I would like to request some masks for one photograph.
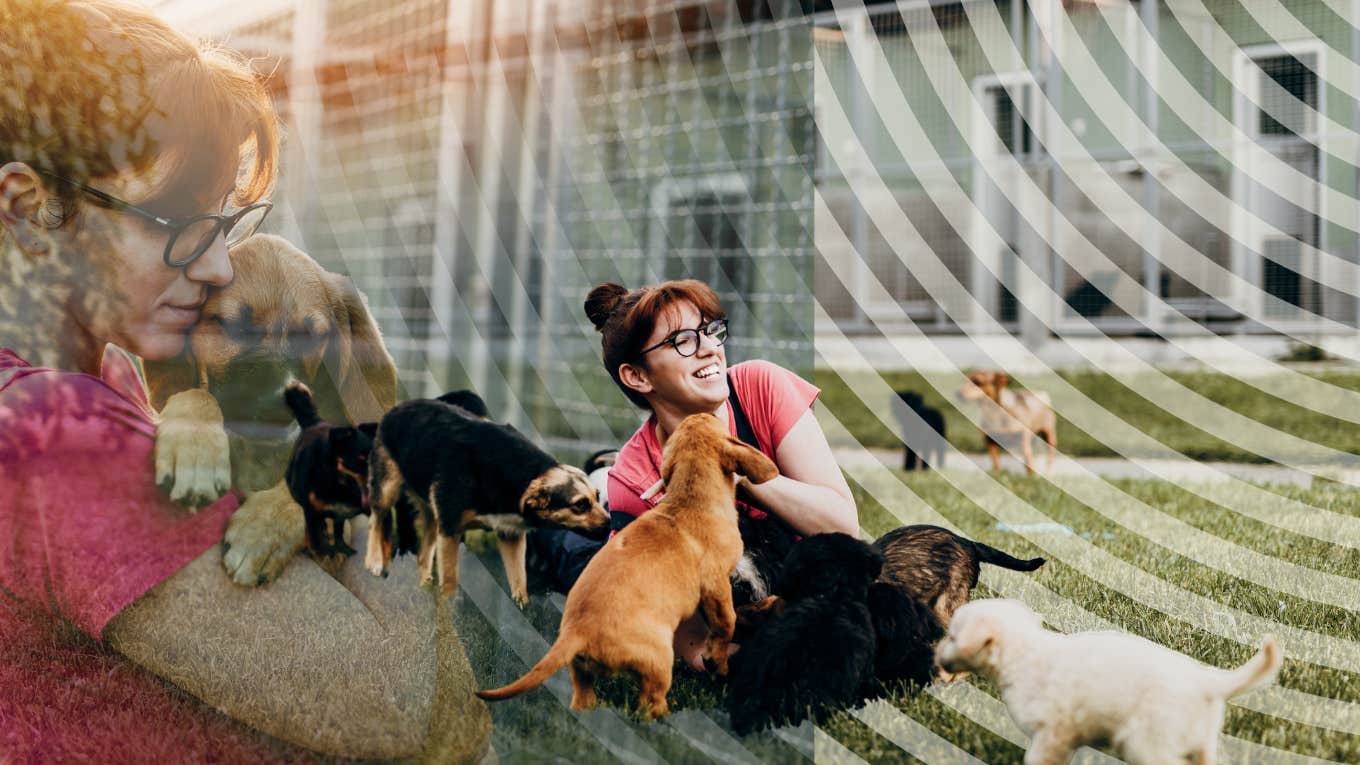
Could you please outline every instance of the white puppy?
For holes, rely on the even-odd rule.
[[[973,671],[995,682],[1013,718],[1032,738],[1024,760],[1026,765],[1065,764],[1080,745],[1108,746],[1132,765],[1207,764],[1215,761],[1218,736],[1223,721],[1225,700],[1273,681],[1283,658],[1272,637],[1267,636],[1260,651],[1242,667],[1231,671],[1208,667],[1186,656],[1136,636],[1112,632],[1093,632],[1068,635],[1043,630],[1040,617],[1019,601],[994,599],[970,602],[956,611],[946,637],[936,648],[936,663],[948,672]]]

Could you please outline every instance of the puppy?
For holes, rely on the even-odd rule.
[[[497,534],[514,601],[522,607],[528,603],[524,535],[529,526],[552,525],[600,535],[607,533],[609,518],[585,474],[575,467],[563,466],[512,427],[469,416],[465,410],[439,401],[413,400],[399,404],[382,417],[377,430],[370,469],[370,500],[375,517],[387,517],[400,498],[405,498],[429,521],[421,525],[436,532],[421,536],[419,556],[423,583],[434,581],[436,560],[440,594],[448,597],[456,592],[458,548],[463,532],[470,528],[487,528]],[[373,575],[384,575],[392,555],[392,541],[385,523],[375,523],[368,539],[365,566]]]
[[[1019,436],[1027,474],[1033,474],[1034,457],[1032,449],[1032,437],[1037,436],[1044,438],[1048,445],[1048,472],[1051,473],[1056,454],[1056,416],[1052,409],[1049,394],[1042,392],[1008,389],[1010,378],[1006,373],[997,371],[977,371],[969,374],[967,380],[957,393],[958,401],[980,403],[980,425],[994,469],[1000,471],[999,441]],[[990,399],[991,404],[983,403],[983,399]]]
[[[313,555],[319,559],[343,558],[356,552],[345,542],[343,533],[345,522],[356,515],[367,512],[368,461],[377,424],[368,423],[357,426],[334,426],[319,419],[310,390],[304,384],[294,381],[285,389],[285,400],[303,430],[296,441],[286,474],[286,481],[293,499],[302,507],[306,521],[307,543]]]
[[[866,692],[866,696],[885,694],[906,684],[921,688],[940,676],[934,664],[934,647],[945,634],[945,628],[932,609],[900,588],[883,581],[880,573],[880,579],[871,585],[868,592],[868,606],[872,620],[876,647],[874,669],[874,682]]]
[[[668,714],[666,695],[670,687],[674,662],[673,637],[681,622],[701,608],[711,630],[704,651],[720,676],[727,673],[727,654],[735,620],[728,577],[742,553],[735,508],[735,476],[740,473],[756,484],[776,477],[777,467],[758,451],[727,435],[726,426],[710,414],[689,415],[669,438],[663,453],[661,473],[667,492],[661,503],[618,532],[592,559],[566,598],[559,636],[550,650],[524,677],[502,688],[477,692],[485,700],[504,700],[536,687],[563,666],[570,665],[573,686],[572,709],[588,709],[596,704],[594,685],[598,675],[628,670],[639,674],[641,682],[640,707],[649,718]]]
[[[1283,660],[1273,638],[1267,635],[1259,652],[1239,669],[1229,671],[1205,666],[1185,656],[1140,637],[1114,632],[1094,632],[1065,635],[1044,630],[1039,616],[1017,600],[984,600],[960,608],[945,640],[937,646],[936,659],[947,671],[973,671],[994,681],[1015,722],[1032,736],[1025,763],[1066,763],[1081,745],[1107,745],[1131,765],[1165,765],[1169,763],[1213,764],[1226,700],[1273,681]]]
[[[469,416],[484,420],[490,420],[489,409],[485,402],[478,394],[471,390],[464,389],[450,392],[439,396],[435,400],[443,402],[459,408]]]
[[[971,591],[976,585],[982,563],[1025,572],[1034,571],[1046,563],[1044,558],[1020,560],[985,544],[968,539],[941,527],[930,525],[912,525],[893,530],[878,538],[872,545],[884,556],[884,567],[878,580],[898,588],[904,595],[930,608],[942,626],[948,628],[955,611],[969,600]]]
[[[229,523],[224,542],[231,547],[223,559],[235,581],[246,586],[271,581],[305,542],[303,510],[293,499],[283,479],[294,440],[289,432],[293,416],[281,398],[285,385],[296,378],[310,388],[320,419],[336,424],[375,423],[396,400],[396,369],[362,296],[346,277],[326,272],[317,262],[278,236],[256,235],[231,250],[234,278],[230,285],[209,292],[183,355],[168,361],[144,363],[152,403],[160,410],[155,457],[158,482],[169,486],[172,499],[199,507],[211,503],[231,485],[251,495]]]
[[[601,504],[608,510],[608,477],[609,471],[616,462],[619,454],[618,449],[604,449],[591,454],[585,461],[582,468],[589,478],[591,483],[599,491]]]
[[[738,609],[740,622],[743,610],[764,600],[772,594],[785,560],[798,540],[798,536],[786,523],[770,515],[760,518],[742,514],[738,521],[743,545],[742,556],[731,577],[734,606]]]
[[[775,588],[783,603],[782,613],[766,622],[732,659],[732,675],[727,692],[733,730],[743,735],[775,724],[796,724],[809,716],[818,721],[830,712],[859,704],[874,678],[877,639],[867,602],[869,588],[879,574],[883,558],[869,545],[844,533],[812,535],[793,546]]]
[[[904,445],[904,470],[929,469],[931,465],[942,466],[945,449],[945,423],[943,414],[937,409],[926,405],[921,394],[907,390],[895,391],[895,396],[891,401],[891,409],[899,425]],[[914,412],[916,417],[910,415]]]

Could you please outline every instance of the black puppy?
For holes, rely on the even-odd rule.
[[[489,409],[485,402],[478,394],[471,390],[463,389],[444,394],[434,399],[459,408],[474,418],[489,420]]]
[[[596,491],[582,470],[561,464],[512,427],[469,416],[464,409],[435,400],[413,400],[396,405],[383,416],[375,441],[369,484],[374,515],[387,515],[402,496],[409,498],[422,518],[421,528],[436,530],[422,535],[419,555],[423,582],[434,580],[436,560],[441,595],[448,596],[456,592],[458,544],[468,528],[487,528],[497,534],[514,601],[523,606],[528,602],[524,536],[529,526],[552,525],[602,535],[608,531],[609,515],[598,503]],[[384,524],[373,524],[378,533],[370,533],[365,565],[375,576],[384,574],[393,550]]]
[[[771,515],[759,518],[743,514],[737,519],[744,550],[741,558],[731,576],[734,607],[739,609],[760,602],[772,594],[785,560],[798,540],[798,536],[786,523]]]
[[[783,603],[782,613],[769,619],[732,658],[728,695],[733,730],[743,735],[775,724],[797,724],[809,716],[818,721],[829,712],[859,704],[872,683],[875,669],[876,639],[867,602],[869,588],[879,573],[883,558],[870,546],[847,534],[834,533],[809,536],[793,546],[775,587]]]
[[[891,401],[892,412],[899,424],[905,450],[904,457],[904,470],[927,469],[932,465],[941,466],[946,445],[944,416],[939,410],[926,405],[922,396],[914,391],[902,390],[895,392],[896,398]]]
[[[353,554],[355,550],[345,542],[343,534],[345,522],[356,515],[367,512],[368,461],[377,424],[370,423],[353,426],[334,426],[319,419],[311,391],[303,383],[294,381],[287,386],[284,395],[285,401],[303,430],[295,443],[286,472],[285,480],[294,499],[304,510],[308,546],[314,556],[320,558]]]
[[[892,584],[877,580],[869,587],[868,604],[872,619],[876,645],[874,680],[866,690],[865,696],[875,696],[889,692],[903,683],[912,683],[921,688],[936,678],[934,645],[945,636],[945,628],[928,606]]]

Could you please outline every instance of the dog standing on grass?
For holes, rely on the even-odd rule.
[[[589,709],[597,703],[594,687],[597,676],[625,671],[637,672],[641,681],[640,707],[650,718],[669,714],[666,696],[671,684],[674,660],[673,637],[680,623],[700,608],[711,627],[704,658],[712,660],[719,675],[726,675],[728,647],[736,624],[729,577],[743,551],[734,504],[737,473],[758,484],[778,476],[777,467],[766,456],[727,434],[726,426],[710,414],[696,414],[685,418],[664,446],[661,473],[667,493],[661,503],[624,528],[594,556],[568,594],[557,640],[547,654],[522,678],[500,689],[479,691],[477,695],[486,700],[505,700],[538,686],[559,669],[569,665],[573,684],[572,709]]]
[[[890,401],[891,410],[899,425],[904,445],[904,471],[927,470],[932,466],[938,468],[943,466],[946,442],[946,429],[944,417],[941,411],[926,404],[921,394],[911,390],[898,390]]]
[[[1130,765],[1213,764],[1226,700],[1273,681],[1283,660],[1274,638],[1267,636],[1258,654],[1234,671],[1207,667],[1183,655],[1138,636],[1112,632],[1092,632],[1067,635],[1043,630],[1040,617],[1019,601],[994,599],[971,602],[958,610],[946,637],[936,648],[936,661],[948,672],[973,671],[995,682],[1013,718],[1032,738],[1024,760],[1027,765],[1066,763],[1080,746],[1107,744]]]
[[[1009,389],[1010,378],[1006,373],[998,371],[977,371],[969,374],[967,380],[957,393],[959,401],[978,403],[980,408],[979,426],[983,434],[994,472],[1000,470],[999,441],[1019,437],[1026,471],[1029,475],[1034,473],[1033,436],[1042,437],[1048,445],[1048,461],[1047,472],[1051,474],[1057,451],[1056,416],[1052,409],[1050,395],[1044,392]]]
[[[529,527],[549,525],[600,535],[608,533],[609,519],[585,473],[572,466],[562,465],[512,427],[483,419],[464,409],[443,401],[418,399],[404,402],[387,411],[379,423],[369,470],[369,500],[374,518],[386,518],[403,496],[415,507],[419,516],[433,520],[420,526],[436,529],[434,534],[422,533],[418,553],[423,584],[437,579],[441,596],[452,596],[457,590],[458,544],[468,528],[490,529],[497,534],[513,600],[523,608],[528,601],[524,535]],[[365,566],[374,575],[384,575],[394,550],[390,524],[373,523],[368,539]]]

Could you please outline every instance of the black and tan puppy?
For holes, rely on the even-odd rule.
[[[768,620],[731,660],[732,673],[727,691],[733,729],[743,735],[775,724],[797,724],[810,715],[815,721],[832,711],[857,705],[873,685],[877,644],[868,598],[869,588],[878,576],[884,560],[870,545],[846,534],[834,533],[809,536],[796,544],[785,561],[775,589],[784,606],[779,614]]]
[[[376,423],[335,426],[320,419],[311,392],[304,384],[295,381],[286,388],[284,397],[302,429],[290,458],[285,479],[292,497],[302,507],[306,521],[307,543],[314,557],[321,559],[352,555],[355,551],[344,540],[344,527],[347,520],[367,511],[368,463],[376,430]]]
[[[458,549],[464,531],[474,527],[495,531],[515,602],[523,607],[528,601],[524,535],[529,527],[550,525],[601,535],[608,532],[609,519],[586,475],[578,468],[562,465],[512,427],[469,416],[465,410],[440,401],[414,399],[395,406],[380,420],[370,467],[370,504],[375,517],[385,517],[403,495],[432,521],[436,534],[424,534],[419,544],[423,583],[437,579],[442,596],[456,593]],[[392,541],[385,524],[375,523],[368,539],[365,566],[373,575],[384,575],[392,554]]]
[[[884,563],[879,580],[899,588],[906,595],[930,608],[943,628],[947,629],[955,611],[967,602],[978,580],[981,564],[985,563],[1022,572],[1034,571],[1045,563],[1044,557],[1021,560],[980,542],[968,539],[941,527],[930,525],[911,525],[893,530],[878,538],[872,545],[883,555]]]

